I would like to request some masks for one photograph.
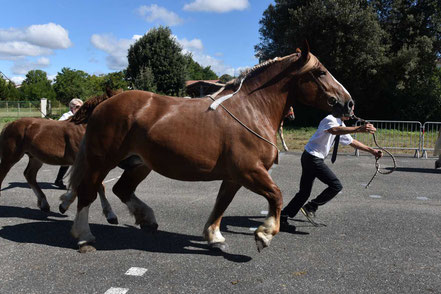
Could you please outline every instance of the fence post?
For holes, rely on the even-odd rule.
[[[47,113],[47,99],[45,98],[41,98],[41,102],[40,106],[41,116],[42,118],[46,117]]]

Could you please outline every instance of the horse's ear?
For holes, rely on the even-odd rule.
[[[303,45],[301,51],[301,56],[300,58],[305,62],[307,61],[310,50],[309,44],[307,40],[305,39],[303,43]]]
[[[301,53],[301,49],[300,48],[296,48],[296,53]]]

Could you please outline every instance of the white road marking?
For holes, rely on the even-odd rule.
[[[249,230],[252,231],[256,231],[257,229],[257,227],[250,227]]]
[[[125,274],[125,275],[136,276],[140,276],[144,275],[147,271],[147,269],[146,268],[136,267],[131,267]]]
[[[383,197],[379,195],[378,195],[369,195],[370,198],[375,198],[378,199]]]
[[[102,183],[107,183],[118,179],[122,176],[118,176],[118,177],[107,180]]]
[[[128,292],[130,290],[126,288],[119,288],[113,287],[109,289],[103,294],[124,294]]]
[[[416,198],[419,200],[429,200],[429,198],[428,197],[420,196]]]
[[[264,210],[263,210],[259,213],[262,215],[267,215],[268,213],[268,211]]]

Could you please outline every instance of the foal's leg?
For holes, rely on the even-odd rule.
[[[48,212],[50,211],[50,207],[47,201],[47,199],[45,195],[41,189],[38,185],[36,180],[37,174],[43,163],[37,159],[31,156],[29,156],[29,161],[27,166],[24,172],[24,175],[28,183],[35,194],[37,198],[37,204],[40,209],[40,210]]]
[[[17,154],[16,154],[11,150],[7,149],[9,150],[1,150],[2,154],[1,153],[0,172],[0,191],[1,189],[2,183],[7,174],[12,167],[22,158],[24,154],[23,153]],[[0,148],[5,148],[5,146],[0,146]]]
[[[227,244],[226,246],[225,240],[220,231],[220,224],[224,213],[226,209],[229,205],[237,192],[241,186],[238,184],[228,181],[223,181],[221,186],[213,209],[204,227],[203,234],[206,241],[208,241],[209,247],[211,249],[217,249],[223,251],[227,249]]]
[[[138,198],[136,196],[134,192],[139,183],[146,178],[151,171],[151,169],[144,165],[138,165],[138,166],[126,169],[116,184],[114,185],[113,190],[114,194],[120,198],[122,202],[126,204],[131,214],[134,215],[136,223],[140,225],[141,229],[148,232],[153,232],[157,230],[158,226],[153,210],[146,204]]]
[[[436,160],[435,165],[435,169],[440,168],[441,166],[441,155],[440,153],[438,160]]]
[[[257,230],[254,232],[257,248],[259,252],[264,248],[269,246],[271,239],[280,231],[280,215],[283,203],[282,195],[280,190],[274,182],[266,169],[263,166],[250,172],[245,178],[246,182],[244,186],[254,192],[263,196],[267,199],[269,206],[269,210],[266,218],[263,224],[259,226]]]
[[[113,224],[118,224],[118,219],[114,212],[113,212],[112,208],[105,195],[105,189],[103,185],[102,184],[98,190],[98,192],[104,216],[106,217],[108,223]],[[67,192],[60,196],[60,198],[61,202],[59,206],[59,211],[64,214],[65,213],[76,198],[76,196],[72,191],[68,190]]]
[[[98,189],[98,193],[99,195],[103,213],[106,218],[108,223],[113,224],[118,224],[118,219],[114,212],[113,212],[112,208],[105,195],[105,189],[104,185],[101,184],[100,188]]]

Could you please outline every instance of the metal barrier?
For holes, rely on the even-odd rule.
[[[441,122],[432,122],[428,121],[430,122],[425,122],[422,129],[423,134],[422,145],[422,157],[428,158],[428,151],[433,151],[434,149],[435,144],[440,132],[441,128]]]
[[[382,147],[388,149],[394,149],[414,151],[414,157],[420,158],[420,150],[422,150],[422,141],[423,137],[422,130],[422,124],[417,121],[395,121],[373,120],[368,120],[377,128],[376,137],[377,143]],[[374,148],[376,147],[372,135],[367,133],[355,133],[354,138],[368,146]],[[359,156],[359,150],[357,149],[354,155]],[[358,121],[356,125],[362,125]]]

